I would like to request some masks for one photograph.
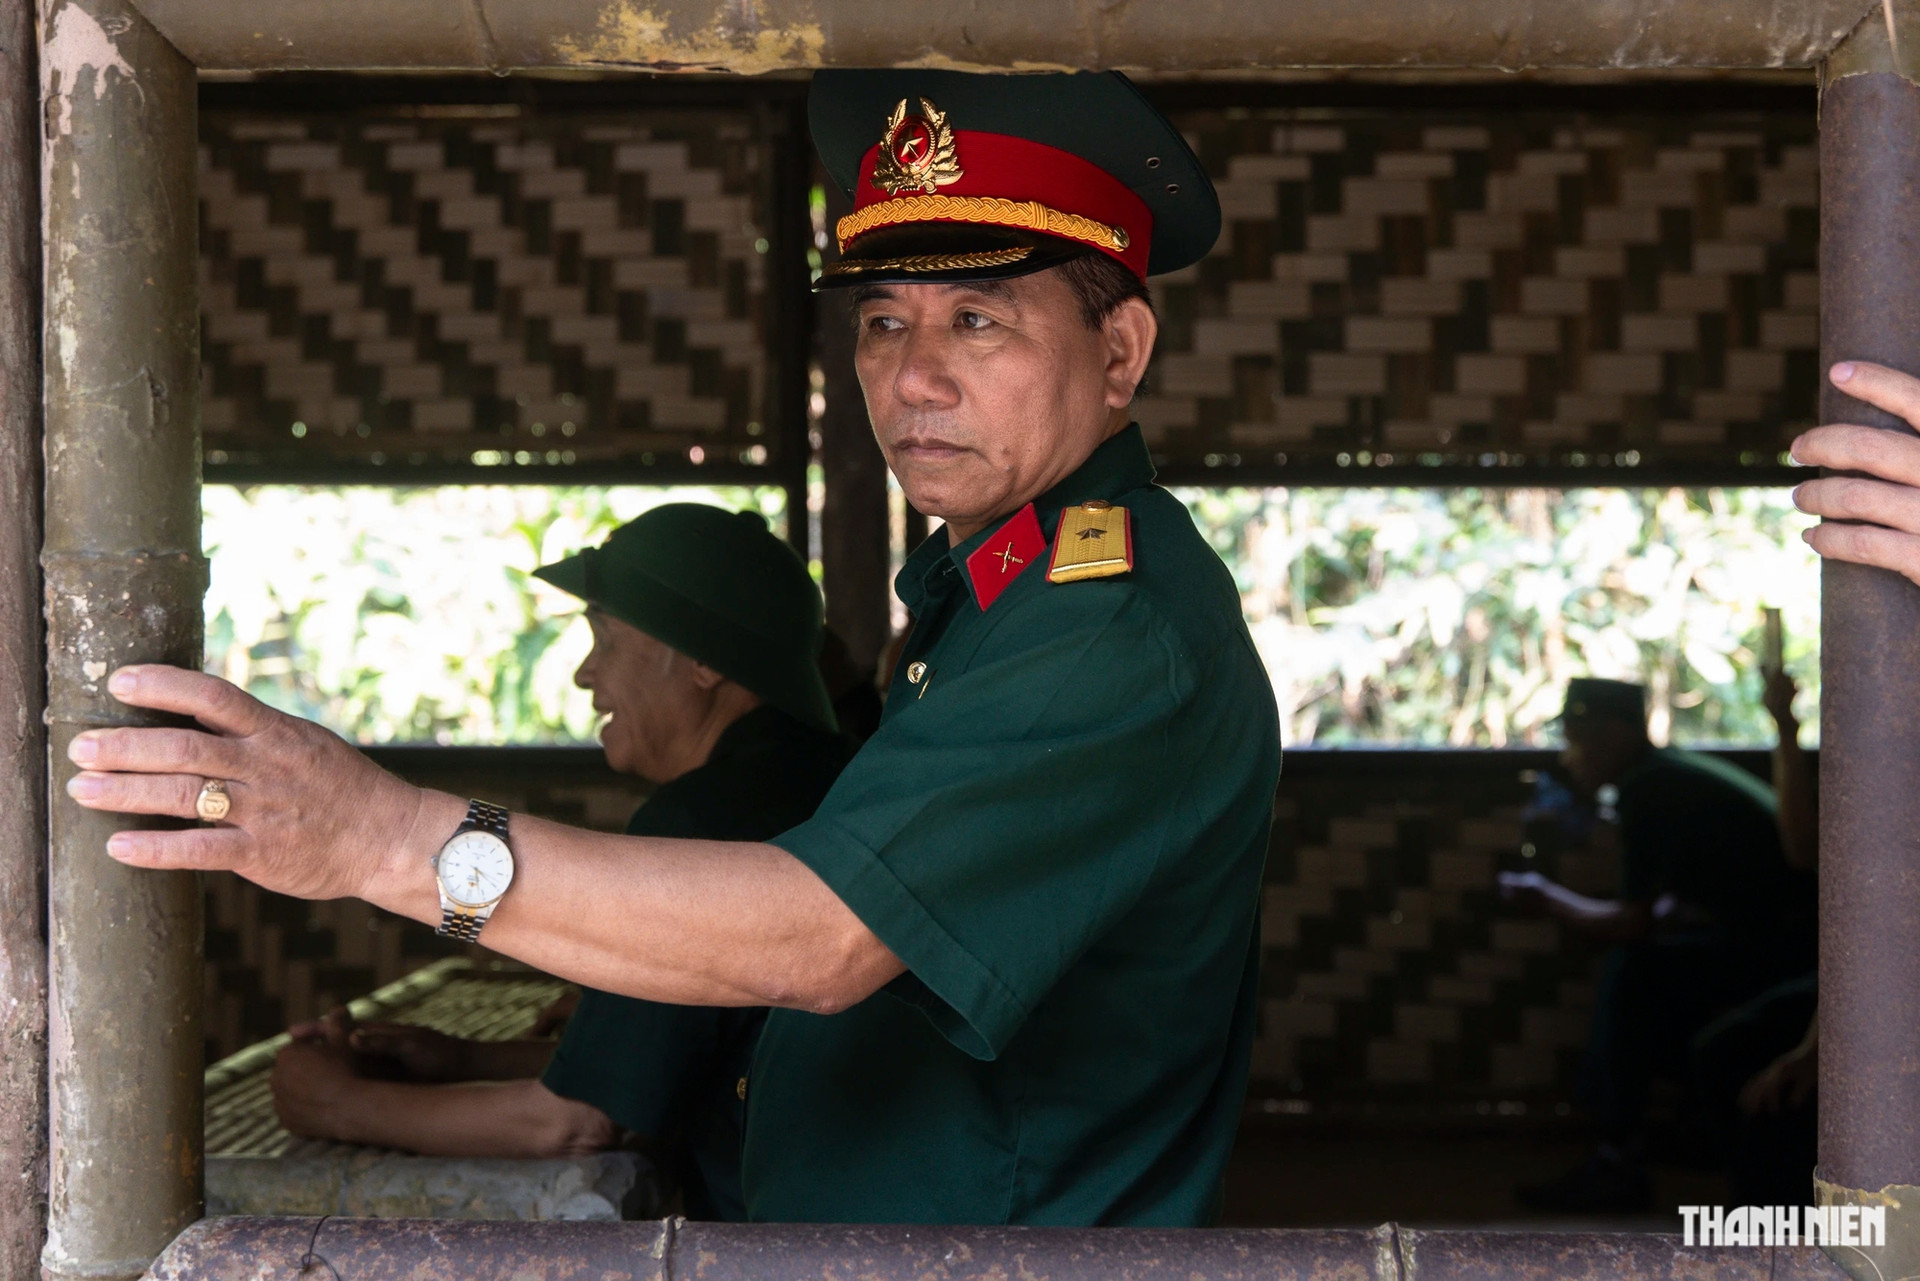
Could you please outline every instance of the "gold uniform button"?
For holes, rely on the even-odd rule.
[[[1104,500],[1093,499],[1085,501],[1081,505],[1082,510],[1091,513],[1103,512],[1111,509],[1111,503]]]
[[[907,671],[907,678],[910,684],[919,685],[926,676],[927,668],[926,663],[922,661],[916,661],[909,664]]]
[[[743,1101],[747,1098],[748,1081],[746,1077],[742,1077],[738,1079],[736,1086],[736,1091],[738,1099]]]

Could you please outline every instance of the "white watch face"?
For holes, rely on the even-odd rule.
[[[479,907],[494,902],[504,894],[513,877],[513,860],[506,843],[492,833],[481,831],[469,831],[457,835],[444,846],[439,854],[437,871],[441,887],[449,899],[462,907]]]

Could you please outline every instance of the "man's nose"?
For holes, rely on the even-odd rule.
[[[581,662],[573,674],[573,682],[578,688],[589,690],[593,689],[592,674],[593,660],[589,657]]]
[[[960,391],[948,368],[944,335],[917,329],[908,336],[895,380],[895,394],[902,403],[918,408],[950,408],[959,402]]]

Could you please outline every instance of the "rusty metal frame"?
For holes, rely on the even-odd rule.
[[[993,1281],[1013,1277],[1043,1277],[1055,1281],[1441,1281],[1683,1281],[1838,1281],[1843,1276],[1818,1250],[1804,1247],[1692,1248],[1660,1235],[1413,1230],[1389,1223],[1370,1230],[1231,1230],[775,1225],[747,1226],[683,1221],[571,1224],[230,1217],[204,1221],[185,1232],[153,1266],[153,1281],[281,1281],[315,1274],[357,1281],[457,1276],[464,1281],[552,1281],[583,1276],[609,1281],[664,1281],[683,1276],[709,1281],[815,1281],[823,1277],[857,1277],[865,1281]]]
[[[1722,0],[1490,0],[1464,7],[1455,0],[1224,0],[1211,4],[1086,5],[1073,0],[991,5],[938,5],[882,0],[518,0],[259,0],[241,6],[221,0],[137,0],[143,13],[194,63],[205,70],[376,69],[723,71],[751,74],[829,66],[936,65],[970,69],[1027,70],[1116,67],[1145,72],[1246,72],[1325,67],[1639,70],[1643,69],[1812,67],[1877,6],[1876,0],[1800,0],[1796,3],[1728,3]]]
[[[958,8],[882,0],[466,0],[43,0],[47,515],[45,535],[53,783],[67,777],[63,747],[82,726],[133,722],[101,689],[104,672],[128,660],[195,662],[200,645],[193,126],[195,70],[531,70],[783,72],[829,65],[930,64],[981,68],[1120,67],[1165,74],[1340,67],[1648,71],[1828,67],[1828,252],[1858,253],[1878,276],[1832,274],[1823,324],[1829,351],[1920,367],[1920,322],[1870,333],[1870,285],[1912,319],[1920,293],[1920,251],[1868,217],[1876,184],[1920,182],[1920,108],[1909,65],[1873,44],[1883,8],[1890,26],[1915,0],[1819,0],[1762,6],[1691,0],[1318,0],[1089,7],[1072,0]],[[820,1276],[1288,1277],[1835,1277],[1834,1265],[1810,1249],[1684,1250],[1672,1237],[1419,1231],[1275,1232],[664,1224],[593,1225],[229,1220],[189,1223],[199,1209],[198,893],[191,879],[120,870],[100,853],[105,835],[128,820],[79,811],[55,792],[51,812],[53,1200],[45,1268],[51,1278],[133,1276],[164,1246],[154,1277],[309,1277],[322,1261],[335,1277]],[[1897,977],[1887,1010],[1911,987],[1920,850],[1901,830],[1911,774],[1883,779],[1861,763],[1880,742],[1862,699],[1903,710],[1912,667],[1886,670],[1841,631],[1911,645],[1920,617],[1913,589],[1841,573],[1829,580],[1827,753],[1829,866],[1847,865],[1823,904],[1823,952],[1854,958],[1831,971],[1822,1146],[1827,1196],[1835,1200],[1899,1197],[1914,1182],[1919,1012],[1903,1010],[1891,1040],[1866,1023],[1875,978]],[[1905,715],[1892,730],[1906,744],[1920,718]]]
[[[26,1278],[37,1273],[46,1209],[46,934],[45,927],[46,775],[44,745],[45,672],[38,558],[41,540],[40,221],[38,190],[38,89],[34,10],[31,0],[0,0],[0,1279]]]
[[[50,1197],[43,1270],[50,1281],[99,1281],[137,1275],[170,1238],[200,1215],[202,910],[198,875],[129,869],[106,856],[108,835],[139,820],[85,810],[66,797],[67,745],[83,729],[163,721],[119,703],[106,692],[106,673],[130,662],[200,663],[206,571],[200,549],[195,69],[124,0],[54,0],[44,9],[40,64],[43,111],[45,518],[41,563],[46,585],[49,772],[49,999]]]

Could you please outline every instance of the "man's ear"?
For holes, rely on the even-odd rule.
[[[689,661],[693,680],[696,687],[704,691],[711,691],[717,688],[727,680],[722,674],[696,661]]]
[[[1149,363],[1158,332],[1157,320],[1150,305],[1140,298],[1128,298],[1119,305],[1103,324],[1103,334],[1107,348],[1106,387],[1106,403],[1109,408],[1123,409],[1129,405]]]

